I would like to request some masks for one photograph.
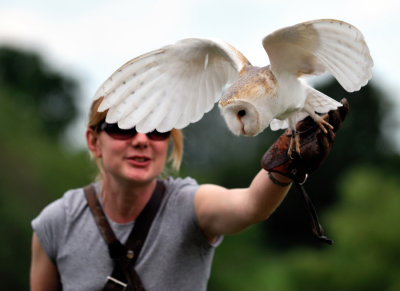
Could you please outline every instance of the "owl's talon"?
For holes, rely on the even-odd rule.
[[[328,116],[330,115],[326,114],[325,115],[314,118],[314,120],[325,134],[328,134],[328,130],[325,128],[328,127],[331,132],[334,128],[330,123],[325,120],[330,117]]]

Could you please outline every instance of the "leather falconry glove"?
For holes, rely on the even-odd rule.
[[[346,116],[349,110],[349,104],[345,98],[340,101],[343,106],[329,112],[324,118],[334,129],[326,128],[327,134],[309,117],[297,123],[296,128],[300,136],[300,155],[296,152],[292,152],[292,157],[289,157],[288,151],[291,141],[292,135],[289,129],[279,137],[277,141],[272,145],[264,155],[261,162],[263,168],[269,172],[276,172],[292,179],[299,188],[305,200],[307,209],[309,211],[313,225],[313,231],[319,239],[329,244],[333,244],[331,240],[324,236],[322,227],[319,223],[315,210],[303,186],[306,180],[308,175],[312,173],[319,168],[328,155],[332,147],[335,138],[335,134],[340,127]]]

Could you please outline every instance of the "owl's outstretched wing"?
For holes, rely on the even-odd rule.
[[[250,63],[241,53],[225,42],[217,40],[192,38],[179,41],[173,44],[140,56],[129,61],[112,74],[101,86],[95,94],[94,99],[104,97],[98,111],[109,110],[106,119],[108,123],[118,122],[119,127],[124,129],[135,127],[140,132],[149,132],[155,129],[161,132],[169,131],[173,128],[179,129],[199,120],[207,112],[212,109],[214,103],[220,99],[222,90],[226,84],[233,82],[245,65]]]
[[[277,75],[284,75],[291,74],[296,77],[308,74],[318,74],[327,71],[333,75],[342,86],[346,90],[350,92],[356,91],[366,84],[372,75],[371,70],[373,63],[368,47],[361,32],[356,28],[350,24],[336,20],[316,20],[298,24],[278,30],[263,39],[263,45],[269,57],[272,71]]]

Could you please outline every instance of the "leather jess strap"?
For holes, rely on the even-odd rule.
[[[85,196],[88,202],[91,211],[100,232],[108,247],[110,256],[114,262],[114,269],[111,275],[107,277],[106,283],[102,291],[121,290],[135,290],[140,291],[145,290],[139,276],[134,268],[134,264],[141,250],[152,223],[162,201],[165,190],[165,186],[162,181],[157,181],[156,187],[148,203],[138,217],[125,245],[122,244],[116,237],[105,215],[102,207],[98,199],[95,191],[93,185],[89,185],[84,188]]]

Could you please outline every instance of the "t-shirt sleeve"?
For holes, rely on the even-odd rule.
[[[63,232],[65,228],[66,221],[65,208],[64,210],[62,199],[58,199],[45,207],[37,217],[33,219],[31,224],[33,229],[39,240],[45,252],[48,256],[51,261],[55,262],[57,254],[57,250],[60,242],[63,236]]]
[[[180,221],[183,224],[188,224],[189,228],[186,230],[188,231],[187,235],[192,238],[197,244],[201,244],[206,248],[212,247],[216,247],[222,242],[223,236],[219,236],[214,243],[210,243],[201,229],[198,222],[196,214],[195,215],[194,200],[195,194],[199,186],[196,180],[188,177],[183,179],[172,180],[171,186],[172,190],[176,194],[171,197],[173,201],[171,201],[170,205],[174,210],[179,209]]]

